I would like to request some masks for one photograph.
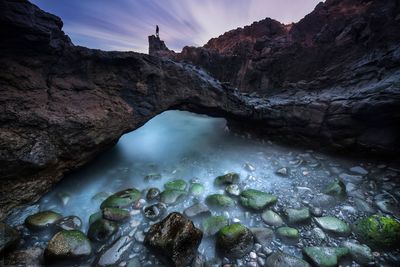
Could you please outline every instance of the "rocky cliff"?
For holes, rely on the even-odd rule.
[[[213,40],[204,48],[193,48],[195,62],[223,81],[229,76],[247,77],[254,71],[254,81],[267,81],[268,85],[281,84],[276,93],[265,98],[256,93],[245,94],[216,80],[199,67],[165,58],[129,52],[107,52],[74,46],[62,30],[62,23],[59,18],[43,11],[27,1],[19,0],[2,0],[0,4],[0,123],[0,218],[13,207],[36,200],[66,173],[86,163],[99,153],[114,145],[121,135],[137,128],[156,115],[168,109],[183,109],[227,118],[231,126],[240,125],[273,139],[285,140],[297,144],[358,151],[365,150],[371,152],[396,155],[400,150],[400,94],[399,69],[400,49],[394,43],[398,33],[380,33],[379,45],[367,49],[362,45],[352,44],[348,47],[361,46],[360,50],[353,50],[342,55],[348,46],[332,51],[338,44],[330,39],[325,39],[326,50],[319,50],[317,43],[309,43],[305,28],[284,26],[271,20],[259,23],[261,30],[238,30],[247,38],[251,53],[236,57],[234,50],[242,44],[242,36],[235,42]],[[315,37],[314,20],[319,21],[318,14],[327,8],[320,5],[314,12],[303,20],[303,24],[309,20],[310,34]],[[391,8],[377,11],[391,13],[386,17],[389,32],[397,22],[391,14],[396,10],[395,1],[384,1]],[[322,74],[338,73],[325,79],[313,72],[312,60],[316,60],[316,66],[324,66]],[[326,85],[314,91],[309,88],[309,80],[319,80]],[[257,51],[257,60],[250,59],[249,68],[243,68],[241,61],[256,52],[251,51]],[[348,86],[335,85],[327,86],[345,75]],[[368,7],[376,5],[382,1],[343,1],[359,3]],[[243,70],[244,74],[230,71],[230,64]],[[263,42],[253,37],[260,34],[268,35]],[[339,1],[328,1],[326,6],[341,5]],[[282,39],[282,46],[276,46],[278,36],[287,36]],[[351,61],[353,65],[339,64],[340,60]],[[347,16],[358,18],[363,10]],[[300,44],[284,38],[304,40]],[[339,16],[341,9],[328,16]],[[179,58],[192,50],[186,48]],[[263,24],[271,25],[265,30]],[[350,67],[356,68],[346,74]],[[261,56],[264,52],[272,56]],[[223,70],[224,76],[217,70]],[[308,54],[315,50],[316,54]]]

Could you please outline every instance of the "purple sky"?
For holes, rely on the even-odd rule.
[[[147,36],[154,33],[156,24],[160,25],[160,36],[166,43],[169,48],[179,51],[186,45],[202,46],[211,38],[216,37],[229,30],[248,25],[255,21],[270,17],[284,23],[296,22],[314,9],[319,0],[117,0],[64,0],[60,1],[50,0],[30,0],[44,10],[59,16],[64,22],[64,30],[71,38],[74,44],[106,50],[134,51],[147,53]]]

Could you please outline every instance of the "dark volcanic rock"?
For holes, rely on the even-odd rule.
[[[144,245],[158,257],[162,261],[169,266],[188,266],[197,254],[197,249],[200,244],[203,234],[201,231],[194,226],[193,222],[187,219],[179,213],[170,213],[165,219],[158,223],[153,225],[145,236]]]
[[[134,130],[159,113],[171,109],[179,109],[228,118],[231,129],[251,129],[270,138],[300,144],[356,151],[365,150],[386,154],[399,152],[400,146],[400,55],[399,6],[395,0],[381,1],[347,0],[343,1],[330,0],[318,5],[312,13],[294,25],[283,25],[270,19],[231,32],[211,41],[204,48],[185,48],[180,55],[165,55],[174,59],[190,61],[204,68],[222,83],[212,77],[199,67],[165,58],[130,52],[107,52],[75,46],[63,32],[61,19],[45,12],[29,2],[5,0],[0,2],[0,127],[0,220],[15,206],[35,201],[66,173],[85,164],[101,152],[115,144],[122,134]],[[229,82],[243,91],[256,90],[258,94],[245,94],[224,83]]]

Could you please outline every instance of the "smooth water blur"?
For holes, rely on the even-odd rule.
[[[60,212],[63,216],[74,215],[80,217],[83,222],[82,231],[87,232],[89,216],[98,211],[104,196],[128,188],[135,187],[143,192],[143,199],[148,188],[157,187],[162,191],[166,182],[175,179],[185,179],[189,183],[194,181],[202,183],[205,187],[205,193],[198,197],[191,196],[181,203],[169,206],[167,212],[181,211],[197,202],[203,202],[206,196],[213,193],[224,193],[224,188],[213,186],[215,177],[228,172],[236,172],[240,174],[240,190],[252,188],[272,193],[278,197],[278,203],[271,208],[283,215],[286,208],[310,207],[321,204],[319,198],[327,185],[339,178],[346,183],[348,198],[336,203],[326,203],[328,207],[322,207],[322,213],[340,218],[350,224],[359,218],[372,213],[392,216],[399,218],[399,187],[400,169],[387,163],[358,159],[354,160],[328,156],[316,151],[293,148],[275,144],[271,142],[236,135],[228,131],[225,119],[215,118],[179,111],[167,111],[157,116],[140,128],[123,136],[115,147],[105,152],[88,165],[67,176],[49,193],[38,202],[39,210],[51,210]],[[283,251],[301,258],[301,247],[317,244],[310,232],[316,225],[312,222],[298,227],[301,238],[297,244],[285,244],[278,239],[273,241],[269,249]],[[266,227],[259,213],[248,211],[237,205],[231,209],[220,211],[212,210],[212,215],[224,215],[232,222],[240,222],[249,227]],[[138,210],[127,224],[122,234],[145,231],[153,223],[145,219]],[[198,251],[208,259],[215,257],[213,237],[204,237]],[[148,261],[151,267],[155,260],[152,255],[140,253],[144,249],[138,240],[137,252],[129,257],[140,257],[142,262]],[[387,254],[381,254],[378,262],[400,262],[400,250]],[[336,246],[344,239],[331,236],[321,243],[326,246]],[[145,176],[153,173],[160,174],[162,178],[158,180],[146,180]],[[287,168],[287,175],[277,174],[280,168]],[[46,238],[38,236],[34,240],[42,240],[42,246],[46,246]],[[194,220],[195,225],[201,228],[201,220]],[[31,239],[31,232],[27,232],[27,239]],[[366,174],[356,173],[361,168]],[[12,225],[20,224],[11,220]],[[366,211],[366,206],[371,208]]]

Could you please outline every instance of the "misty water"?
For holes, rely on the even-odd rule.
[[[199,196],[189,196],[182,202],[175,205],[169,205],[166,215],[173,211],[181,212],[195,203],[204,201],[206,196],[213,193],[224,193],[224,188],[214,186],[215,177],[230,172],[240,173],[240,189],[252,188],[271,193],[278,197],[278,202],[270,208],[283,216],[285,208],[310,207],[320,209],[321,215],[331,215],[351,224],[357,219],[372,213],[387,215],[398,218],[399,185],[400,169],[387,163],[368,160],[351,160],[337,156],[328,156],[317,151],[288,147],[265,140],[254,139],[248,136],[239,136],[229,131],[225,119],[215,118],[179,111],[167,111],[157,116],[140,128],[123,136],[113,148],[105,152],[88,165],[69,175],[35,205],[10,217],[9,224],[19,225],[26,214],[34,210],[52,210],[60,213],[64,216],[73,215],[80,217],[83,223],[81,230],[86,233],[89,226],[88,221],[91,214],[99,211],[99,206],[104,197],[120,190],[134,187],[143,191],[142,200],[137,205],[138,211],[149,203],[145,203],[145,191],[152,186],[163,190],[164,183],[176,179],[185,179],[189,185],[194,182],[203,184],[206,190]],[[260,265],[263,261],[263,257],[272,251],[280,250],[298,257],[302,257],[301,249],[306,246],[314,245],[337,246],[344,240],[357,239],[353,234],[348,237],[339,237],[327,234],[321,241],[314,238],[313,231],[316,227],[315,221],[295,227],[300,231],[300,238],[295,242],[285,242],[276,236],[267,247],[254,246],[254,253],[238,260],[239,265],[254,262]],[[159,265],[154,257],[148,254],[141,243],[143,235],[153,222],[144,219],[141,212],[131,212],[131,218],[121,229],[121,235],[129,235],[136,240],[133,250],[116,263],[124,267],[129,260],[137,258],[146,266]],[[269,227],[263,221],[260,214],[235,205],[233,208],[221,211],[211,209],[212,215],[225,215],[230,223],[239,222],[248,227]],[[329,183],[339,178],[345,182],[348,196],[344,199],[336,202],[325,203],[321,194]],[[199,249],[207,262],[231,262],[214,255],[214,237],[204,237]],[[397,264],[399,259],[399,250],[374,252],[377,262],[388,265]],[[51,237],[26,231],[24,237],[27,246],[46,246],[46,241]],[[161,179],[144,179],[148,174],[161,174]],[[195,225],[202,229],[201,219],[194,219]],[[357,266],[356,262],[349,260],[347,264]]]

